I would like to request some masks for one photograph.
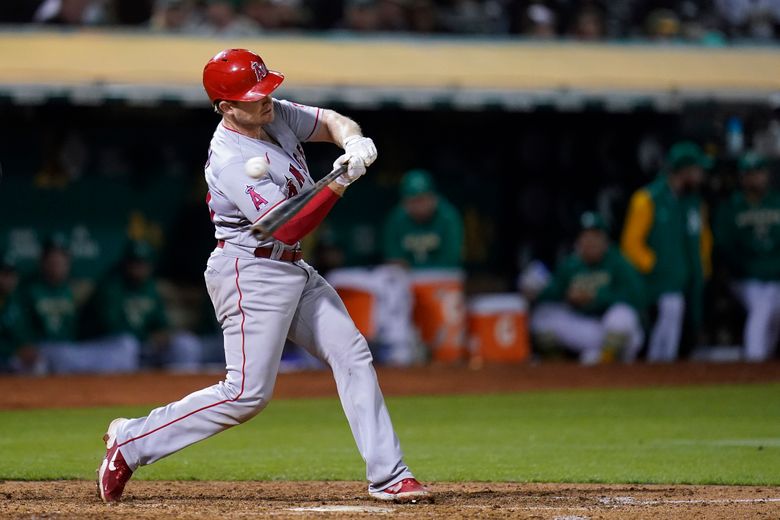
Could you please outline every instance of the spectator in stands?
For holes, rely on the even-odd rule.
[[[509,18],[505,7],[506,2],[499,0],[484,0],[480,1],[470,0],[456,0],[439,4],[439,14],[442,24],[448,31],[456,33],[489,34],[493,35],[508,33],[509,25]]]
[[[387,261],[399,262],[411,268],[450,267],[460,267],[462,263],[462,251],[464,235],[462,218],[455,207],[435,191],[434,183],[429,172],[418,169],[407,172],[402,179],[400,188],[402,201],[387,217],[384,227],[384,256]]]
[[[605,38],[605,28],[603,14],[599,9],[593,6],[585,6],[577,13],[572,32],[573,36],[580,40],[587,41],[597,41]]]
[[[170,32],[186,32],[195,30],[202,22],[199,18],[192,0],[158,0],[155,7],[155,11],[151,20],[151,26],[153,29]]]
[[[529,5],[524,14],[522,25],[523,36],[538,39],[554,39],[557,35],[557,16],[551,7],[542,2],[534,2]]]
[[[409,27],[407,19],[407,8],[405,0],[376,0],[378,17],[380,21],[379,27],[379,31],[390,32],[407,31]]]
[[[575,252],[560,263],[551,281],[538,294],[526,292],[526,296],[536,303],[531,320],[531,330],[543,351],[559,345],[578,353],[581,364],[590,364],[617,359],[627,362],[634,361],[642,345],[644,337],[641,321],[644,305],[642,282],[639,275],[617,248],[611,245],[606,224],[600,215],[587,211],[580,218],[580,232],[575,243]]]
[[[113,4],[112,23],[120,25],[134,25],[136,26],[148,24],[152,16],[154,4],[154,0],[114,0]]]
[[[443,29],[439,20],[439,15],[433,0],[413,0],[409,7],[409,25],[410,31],[417,33],[433,33],[442,32]]]
[[[254,22],[259,27],[263,29],[286,29],[300,27],[304,25],[306,17],[308,13],[302,4],[301,0],[246,0],[243,6],[243,13],[246,17]]]
[[[718,14],[725,24],[727,33],[731,36],[743,37],[760,40],[772,40],[775,36],[776,28],[780,23],[780,2],[773,0],[716,0],[715,3]]]
[[[48,371],[56,373],[111,372],[133,371],[137,366],[138,351],[128,341],[114,346],[99,342],[87,343],[77,342],[77,328],[78,318],[76,302],[70,286],[70,272],[71,260],[67,241],[60,235],[54,235],[45,242],[40,262],[40,276],[25,286],[23,294],[25,311],[30,320],[31,340],[39,349],[43,363]]]
[[[18,279],[15,262],[11,256],[0,251],[0,372],[12,371],[20,373],[33,373],[40,372],[42,368],[37,350],[31,343],[30,332],[27,322],[27,316],[17,291]]]
[[[645,27],[646,35],[651,39],[659,41],[668,41],[677,39],[680,35],[682,30],[681,21],[677,13],[669,9],[656,9],[649,14],[645,22]]]
[[[101,283],[89,305],[88,319],[96,325],[97,331],[91,331],[105,337],[104,343],[125,342],[128,335],[139,345],[144,363],[154,367],[163,366],[175,371],[195,371],[200,368],[201,346],[196,336],[185,331],[173,331],[168,320],[162,298],[157,288],[157,282],[153,275],[153,249],[147,242],[131,241],[126,250],[119,273]]]
[[[237,8],[238,4],[235,0],[207,0],[204,21],[203,25],[200,26],[199,33],[210,36],[231,37],[243,37],[257,35],[259,32],[259,27],[250,19],[239,13]]]
[[[719,210],[715,228],[717,250],[734,280],[733,287],[735,293],[747,310],[747,320],[744,330],[744,358],[749,361],[758,362],[771,358],[777,343],[780,332],[780,194],[770,189],[770,171],[763,156],[751,152],[744,155],[739,162],[742,190],[734,194]]]
[[[672,146],[666,159],[666,169],[650,184],[634,193],[631,199],[621,239],[622,252],[644,277],[648,304],[657,306],[657,318],[651,333],[647,357],[650,362],[671,362],[677,358],[686,311],[694,330],[698,330],[702,314],[702,296],[704,280],[711,270],[712,235],[707,222],[707,210],[698,192],[703,179],[704,168],[710,165],[709,159],[694,142],[682,141]]]
[[[368,32],[378,31],[380,27],[379,11],[376,4],[375,0],[347,0],[344,12],[344,18],[342,24],[343,28],[351,31]]]
[[[92,25],[100,23],[105,20],[105,14],[103,10],[103,4],[105,3],[98,0],[45,0],[39,6],[34,16],[33,21],[37,23],[53,24],[58,25]]]

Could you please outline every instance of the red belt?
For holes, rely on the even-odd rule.
[[[301,260],[303,256],[302,250],[284,250],[281,255],[277,260],[288,262],[295,262]],[[272,258],[273,247],[259,247],[254,250],[254,256],[260,258]],[[224,248],[225,242],[224,240],[217,240],[217,248]]]

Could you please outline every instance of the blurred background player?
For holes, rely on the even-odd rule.
[[[407,268],[408,282],[393,276],[386,283],[386,297],[396,302],[411,303],[412,308],[394,313],[398,318],[395,323],[386,319],[384,325],[387,331],[396,335],[402,330],[401,321],[411,314],[415,332],[428,349],[428,354],[435,360],[444,360],[437,353],[452,346],[460,350],[464,341],[463,323],[465,319],[464,304],[463,244],[464,240],[463,220],[458,210],[442,195],[438,193],[430,172],[422,169],[412,169],[402,177],[399,190],[401,200],[389,213],[384,222],[383,249],[385,262]]]
[[[744,329],[744,359],[755,362],[769,359],[774,352],[780,331],[780,195],[770,188],[770,174],[767,162],[763,156],[750,152],[741,157],[738,166],[742,190],[733,194],[720,208],[717,218],[715,232],[717,250],[733,279],[732,288],[747,311],[747,319]]]
[[[707,210],[699,194],[705,168],[709,166],[709,160],[696,143],[684,141],[673,145],[668,153],[665,170],[650,184],[634,193],[631,199],[622,234],[621,245],[624,255],[644,277],[648,304],[657,306],[657,317],[650,335],[647,357],[650,362],[671,362],[677,358],[686,312],[689,316],[692,327],[695,331],[701,322],[704,279],[711,270],[710,258],[712,246],[712,237],[707,218]]]
[[[142,241],[131,241],[128,245],[118,270],[99,286],[90,304],[91,312],[85,314],[87,321],[93,323],[97,334],[104,336],[105,343],[126,343],[128,339],[137,343],[143,366],[164,367],[174,371],[194,371],[200,368],[201,348],[198,338],[193,333],[171,330],[164,303],[157,287],[157,281],[153,274],[153,264],[154,252],[150,244]]]
[[[456,208],[435,190],[435,185],[429,172],[416,168],[406,173],[402,179],[400,188],[401,202],[391,212],[385,221],[383,240],[385,261],[398,262],[412,269],[423,268],[462,267],[463,229],[462,219]]]
[[[41,255],[39,275],[24,287],[25,308],[30,319],[32,340],[39,349],[47,371],[54,373],[102,373],[135,371],[138,367],[138,347],[132,340],[113,342],[92,341],[78,342],[78,329],[79,321],[77,305],[70,284],[71,259],[67,241],[61,235],[54,235],[45,244]]]
[[[10,371],[21,373],[34,374],[43,370],[37,350],[30,342],[30,333],[27,321],[27,315],[21,302],[18,291],[18,275],[14,260],[11,255],[0,251],[0,373]]]
[[[380,319],[380,326],[395,343],[401,343],[400,335],[409,336],[408,316],[412,316],[414,331],[426,346],[428,354],[435,360],[455,361],[438,355],[447,350],[457,351],[463,348],[465,331],[463,324],[465,320],[463,257],[464,230],[462,217],[456,208],[437,191],[430,172],[422,169],[412,169],[402,177],[399,190],[401,201],[387,214],[383,230],[383,253],[386,264],[403,266],[409,276],[405,279],[398,273],[387,270],[389,277],[383,285],[383,297],[395,311]],[[459,359],[460,353],[453,356]]]
[[[580,232],[575,243],[575,252],[560,263],[552,279],[539,294],[525,294],[537,303],[531,318],[531,330],[542,345],[560,345],[577,353],[582,364],[593,364],[618,358],[627,362],[633,361],[641,348],[644,336],[640,318],[643,308],[642,282],[638,274],[609,239],[606,224],[599,214],[587,212],[580,217]]]
[[[373,268],[340,269],[328,274],[328,280],[338,288],[365,291],[371,294],[375,303],[373,316],[376,327],[373,344],[380,362],[398,366],[409,365],[421,361],[426,355],[418,350],[418,332],[413,325],[413,309],[416,305],[413,287],[417,278],[437,278],[454,276],[461,278],[463,235],[462,217],[453,205],[437,192],[430,172],[420,169],[412,169],[402,177],[399,188],[400,202],[390,212],[384,222],[383,243],[384,264]],[[460,313],[452,319],[462,319]]]

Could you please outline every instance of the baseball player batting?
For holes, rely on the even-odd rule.
[[[334,289],[302,259],[298,242],[323,220],[348,186],[364,174],[378,154],[372,140],[363,136],[356,122],[333,111],[273,99],[271,94],[283,82],[283,74],[267,69],[260,56],[247,50],[230,48],[214,56],[204,67],[203,84],[214,108],[222,117],[211,141],[204,173],[209,190],[207,200],[218,244],[207,261],[205,283],[223,332],[227,371],[226,380],[153,410],[144,418],[112,420],[104,437],[107,451],[98,471],[99,496],[106,502],[119,501],[133,472],[181,449],[248,420],[264,409],[271,397],[286,337],[331,366],[339,396],[359,451],[366,463],[370,497],[383,500],[406,500],[429,495],[405,464],[375,373],[366,340],[359,333]],[[335,161],[334,170],[346,166],[346,171],[308,201],[305,206],[266,238],[252,233],[252,225],[290,197],[314,188],[301,143],[309,141],[331,142],[343,148],[345,153]]]

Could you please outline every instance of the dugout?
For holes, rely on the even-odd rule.
[[[288,78],[278,96],[338,109],[358,120],[380,149],[380,161],[306,245],[314,262],[329,268],[322,244],[340,249],[342,265],[366,265],[379,261],[378,231],[386,211],[395,203],[397,181],[408,168],[423,167],[433,171],[442,192],[462,210],[466,232],[465,258],[470,292],[512,290],[517,270],[532,257],[552,262],[565,252],[576,230],[576,214],[595,207],[612,217],[613,234],[618,232],[629,193],[655,175],[663,149],[679,137],[697,139],[719,161],[709,180],[707,196],[715,204],[733,182],[733,159],[727,151],[727,121],[738,117],[746,146],[770,126],[774,93],[780,86],[780,53],[769,47],[732,47],[540,44],[515,41],[314,37],[280,37],[225,42],[186,37],[94,32],[29,32],[0,33],[0,116],[6,124],[0,154],[4,174],[0,194],[3,216],[0,240],[18,256],[23,269],[31,270],[45,234],[64,230],[74,244],[74,274],[90,283],[110,269],[127,237],[148,239],[162,250],[159,273],[176,287],[200,287],[203,261],[213,246],[202,178],[207,143],[216,121],[198,82],[203,60],[226,45],[262,49],[271,67],[283,70]],[[328,171],[334,153],[323,145],[311,145],[308,152],[311,169]],[[32,63],[23,56],[33,52],[42,58]]]

